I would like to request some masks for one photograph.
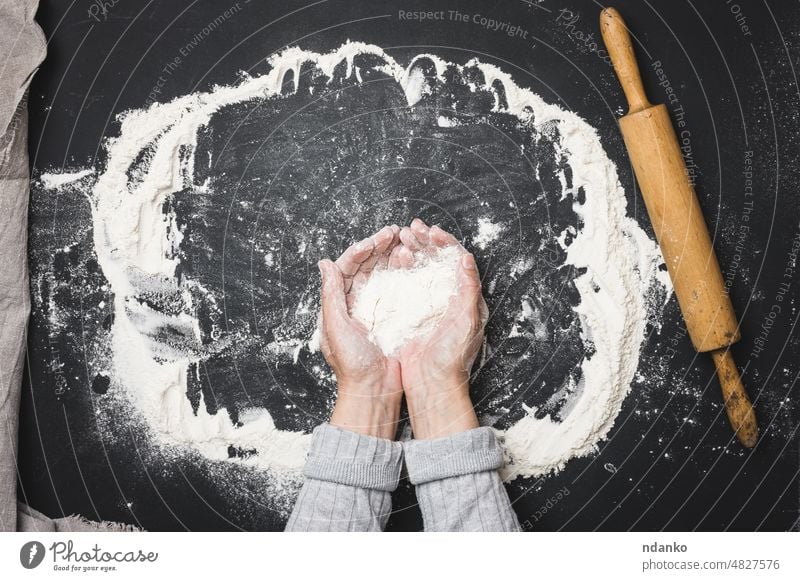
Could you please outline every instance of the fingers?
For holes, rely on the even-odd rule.
[[[318,267],[322,276],[321,305],[322,316],[324,324],[331,324],[335,325],[348,319],[348,314],[345,297],[345,283],[343,275],[339,268],[331,261],[326,259],[319,262]]]
[[[418,238],[414,230],[408,227],[404,227],[400,230],[399,237],[404,245],[414,252],[423,250],[425,244],[420,240]]]
[[[386,226],[373,235],[369,238],[372,242],[374,246],[371,255],[361,263],[358,274],[368,274],[377,264],[381,262],[382,258],[387,255],[394,246],[399,243],[398,233],[400,228],[392,224],[392,226]]]
[[[394,226],[386,226],[371,237],[374,243],[374,247],[373,254],[381,254],[387,251],[394,241],[397,235],[393,227],[399,229],[399,227],[392,225]]]
[[[382,253],[378,257],[376,264],[376,266],[383,267],[387,267],[392,253],[397,246],[401,244],[399,236],[401,228],[395,224],[393,224],[387,228],[391,229],[393,237],[392,241]]]
[[[385,253],[397,243],[399,227],[392,225],[383,228],[375,234],[360,241],[348,247],[345,251],[336,261],[336,265],[344,276],[344,289],[345,293],[349,292],[355,278],[360,272],[367,273],[372,270],[381,257]]]
[[[432,243],[439,248],[443,248],[455,245],[460,246],[460,244],[456,238],[451,234],[445,231],[438,226],[435,225],[430,228],[429,232],[429,236]]]
[[[422,252],[429,254],[434,253],[436,249],[452,246],[463,248],[455,237],[437,226],[429,227],[422,219],[414,218],[409,226],[401,228],[397,232],[398,244],[388,254],[388,260],[382,264],[391,268],[411,268],[415,263],[415,254]]]
[[[424,245],[430,244],[430,238],[429,233],[430,229],[420,218],[415,218],[410,225],[411,230],[413,231],[417,239]]]
[[[431,243],[430,233],[430,229],[421,219],[416,218],[412,221],[410,226],[402,229],[400,234],[401,242],[414,252],[412,253],[423,253],[429,256],[435,253],[438,247]]]
[[[456,246],[463,249],[455,237],[438,226],[429,227],[422,219],[415,218],[409,226],[401,228],[396,225],[386,226],[375,234],[349,247],[336,261],[336,265],[344,276],[344,292],[349,292],[355,277],[368,274],[377,266],[395,268],[411,268],[415,262],[415,253],[422,252],[431,253],[437,248]]]
[[[362,263],[370,257],[374,249],[375,244],[371,238],[367,238],[348,247],[342,255],[336,260],[335,264],[341,273],[346,277],[352,278],[358,271]]]
[[[397,260],[400,266],[406,268],[413,266],[417,258],[420,254],[431,255],[435,248],[431,245],[427,233],[417,232],[408,226],[401,229],[399,236],[402,244],[409,252],[401,251],[398,252]]]
[[[389,268],[410,268],[414,263],[414,255],[412,250],[404,244],[401,244],[394,248],[389,258],[388,264]]]

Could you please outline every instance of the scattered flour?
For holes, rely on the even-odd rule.
[[[75,172],[49,173],[41,174],[40,178],[44,186],[49,189],[56,189],[63,186],[80,180],[93,173],[93,169],[87,169]]]
[[[221,107],[256,99],[279,98],[284,77],[291,70],[298,79],[302,65],[311,63],[330,79],[339,63],[347,63],[347,76],[353,75],[353,57],[361,53],[375,56],[374,69],[393,77],[405,92],[410,107],[431,91],[426,79],[413,65],[419,57],[432,60],[441,83],[450,64],[431,54],[419,55],[405,68],[377,46],[351,42],[323,55],[293,47],[271,58],[271,72],[262,76],[245,78],[236,86],[220,86],[123,114],[119,136],[106,142],[106,165],[88,194],[92,209],[94,246],[98,261],[113,293],[113,379],[125,390],[161,445],[189,447],[212,459],[229,460],[230,445],[256,452],[247,458],[234,460],[295,478],[303,464],[311,435],[302,432],[277,429],[268,409],[253,409],[234,423],[224,408],[211,415],[201,400],[196,414],[186,395],[188,373],[202,359],[198,321],[193,313],[192,281],[177,275],[183,233],[168,199],[193,181],[198,133]],[[580,319],[583,339],[593,343],[594,354],[582,362],[582,383],[571,391],[559,419],[534,417],[535,408],[502,434],[508,454],[507,476],[534,476],[561,469],[570,459],[592,453],[613,426],[636,371],[647,321],[651,286],[667,283],[657,272],[662,259],[655,242],[627,215],[625,192],[595,130],[575,113],[547,103],[528,89],[517,86],[511,76],[495,66],[474,59],[458,68],[473,67],[484,76],[479,89],[495,93],[495,110],[516,116],[520,122],[558,128],[559,155],[568,160],[560,175],[563,199],[572,198],[579,225],[567,246],[564,234],[557,238],[567,254],[566,264],[583,273],[574,280],[582,302],[575,308]],[[156,313],[136,299],[142,280],[161,281],[185,306],[179,314]],[[148,331],[165,319],[198,345],[198,350],[174,351],[149,338]],[[390,308],[373,302],[374,334],[385,350],[396,348],[398,331]],[[87,175],[91,169],[77,173],[41,176],[45,186],[54,188]],[[488,245],[496,234],[490,222],[480,223],[476,244]],[[425,328],[439,307],[431,301],[420,316],[417,329]],[[145,151],[147,162],[136,173],[128,172]],[[452,291],[436,289],[437,302]],[[267,345],[266,349],[282,353],[283,345]],[[296,337],[293,345],[303,344],[308,337]],[[577,203],[581,191],[586,203]]]
[[[501,225],[493,223],[489,218],[482,217],[478,219],[477,235],[473,237],[473,243],[482,250],[486,249],[488,245],[495,241],[500,235],[503,229]]]
[[[387,355],[395,354],[409,339],[429,334],[444,316],[451,297],[457,293],[456,271],[461,252],[458,247],[453,246],[441,250],[429,257],[422,257],[422,262],[411,269],[378,269],[373,272],[365,285],[360,289],[351,313],[354,318],[364,324],[370,332],[370,338]]]
[[[437,126],[444,128],[450,128],[459,126],[458,121],[451,117],[447,117],[442,115],[437,116]]]

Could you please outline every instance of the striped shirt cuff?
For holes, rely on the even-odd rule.
[[[489,427],[481,427],[440,438],[429,440],[411,440],[403,444],[406,463],[410,481],[416,485],[460,475],[496,470],[503,465],[503,455],[493,429]]]
[[[402,447],[400,443],[385,439],[360,434],[339,428],[326,423],[314,429],[308,457],[303,474],[309,478],[362,488],[386,491],[395,491],[399,481],[402,464]]]

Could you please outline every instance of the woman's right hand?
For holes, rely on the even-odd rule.
[[[323,355],[335,373],[337,380],[337,398],[330,420],[330,424],[355,432],[388,439],[394,439],[400,412],[402,389],[399,361],[395,358],[388,358],[369,339],[367,329],[348,314],[359,292],[377,265],[386,265],[399,244],[399,228],[387,226],[377,233],[348,248],[336,261],[323,260],[318,264],[322,275],[321,308],[322,312],[320,345]]]

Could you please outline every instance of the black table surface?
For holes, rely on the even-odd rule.
[[[538,530],[798,530],[800,513],[800,407],[796,388],[799,363],[797,248],[800,235],[800,90],[797,77],[800,60],[800,6],[796,3],[749,0],[704,2],[620,0],[616,4],[632,29],[646,88],[653,102],[667,102],[666,78],[676,97],[668,104],[673,117],[682,116],[697,172],[696,188],[741,322],[743,338],[733,349],[758,413],[762,436],[754,450],[743,450],[733,438],[722,407],[711,361],[693,351],[673,298],[665,308],[663,331],[651,334],[642,356],[667,362],[659,382],[636,380],[610,435],[594,456],[573,460],[556,476],[512,481],[507,488],[524,528]],[[115,134],[114,115],[143,105],[167,61],[229,7],[235,13],[191,51],[160,88],[159,101],[237,81],[241,71],[264,72],[264,57],[293,44],[324,53],[350,39],[377,44],[401,63],[419,52],[434,52],[461,64],[473,57],[502,66],[545,99],[574,110],[597,129],[610,158],[617,164],[633,214],[652,235],[616,123],[625,99],[600,46],[597,18],[602,4],[588,0],[479,2],[472,0],[267,2],[241,0],[231,5],[213,0],[73,3],[42,0],[37,17],[48,39],[48,57],[36,76],[30,95],[30,149],[33,172],[91,161],[104,137]],[[80,387],[69,398],[56,393],[41,350],[44,334],[32,327],[30,341],[32,349],[23,397],[20,439],[20,496],[50,517],[68,514],[132,523],[151,530],[280,530],[284,519],[255,501],[228,498],[212,485],[202,467],[184,468],[182,476],[153,470],[121,449],[98,454],[96,438],[70,410],[80,406]],[[481,14],[526,30],[514,37],[448,18],[419,23],[400,18],[400,11],[457,10],[469,15]],[[389,530],[420,530],[422,521],[410,486],[404,482],[395,494]],[[746,159],[752,160],[752,176],[745,176]]]

